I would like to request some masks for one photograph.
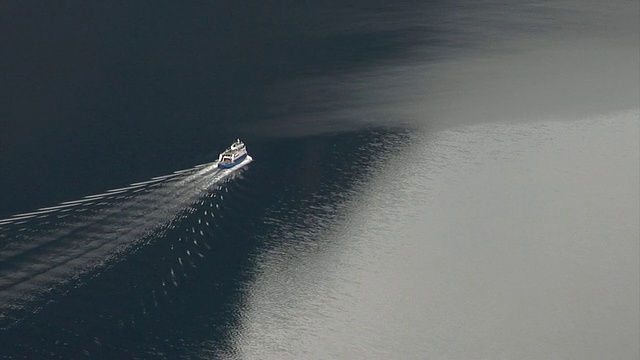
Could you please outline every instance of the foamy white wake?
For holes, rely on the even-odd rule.
[[[47,294],[55,290],[63,291],[67,285],[79,286],[84,275],[98,272],[110,264],[125,256],[134,249],[164,231],[174,218],[196,201],[210,188],[253,160],[248,158],[233,169],[217,169],[217,163],[202,164],[189,169],[183,170],[99,194],[86,196],[80,200],[67,201],[55,206],[41,208],[36,211],[14,215],[0,221],[0,327],[6,327],[18,321],[30,312],[38,312]]]

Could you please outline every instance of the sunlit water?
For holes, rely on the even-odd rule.
[[[235,333],[233,352],[224,355],[239,358],[449,358],[464,359],[529,358],[634,358],[638,356],[639,318],[639,203],[640,126],[638,110],[579,122],[468,126],[427,136],[413,135],[408,144],[388,143],[382,146],[403,149],[370,166],[377,168],[374,178],[362,178],[348,196],[319,214],[290,212],[284,225],[275,225],[269,240],[255,255],[255,274],[244,284],[241,320]],[[281,210],[267,218],[282,218]]]
[[[0,91],[5,102],[0,120],[0,335],[0,355],[9,358],[227,358],[284,359],[289,358],[620,359],[639,358],[639,154],[640,80],[638,2],[621,0],[605,5],[563,1],[503,2],[306,3],[287,7],[269,2],[252,5],[222,1],[198,5],[159,4],[152,9],[116,4],[54,9],[48,5],[6,5],[0,25],[2,45]],[[217,152],[240,136],[256,160],[231,176],[219,173],[212,164]]]

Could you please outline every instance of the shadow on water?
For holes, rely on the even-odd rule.
[[[275,208],[288,213],[284,221],[296,221],[299,215],[310,211],[333,212],[330,205],[346,194],[358,182],[365,181],[373,163],[383,157],[385,153],[401,150],[392,148],[409,133],[390,129],[351,134],[325,135],[279,141],[277,146],[268,143],[255,145],[254,157],[258,160],[209,190],[177,214],[168,226],[141,241],[123,257],[110,263],[107,269],[84,275],[66,293],[55,293],[46,298],[38,312],[29,316],[15,326],[0,333],[4,353],[9,356],[34,355],[55,358],[75,358],[83,356],[99,356],[121,358],[144,358],[152,355],[161,358],[198,357],[200,344],[205,343],[219,354],[229,353],[233,348],[231,343],[243,305],[241,286],[253,272],[252,254],[259,252],[267,237],[273,238],[274,225],[266,221],[265,214]]]
[[[250,130],[269,116],[271,85],[285,79],[347,71],[354,67],[364,66],[373,59],[391,58],[404,50],[416,39],[400,27],[379,27],[381,17],[398,10],[381,2],[351,7],[340,2],[287,4],[272,2],[256,4],[220,1],[189,5],[162,2],[150,7],[121,2],[59,6],[40,1],[26,6],[20,3],[4,3],[0,28],[0,42],[4,50],[0,60],[0,96],[5,100],[0,128],[0,217],[97,192],[164,173],[169,169],[186,168],[195,161],[207,162],[213,149],[223,148],[232,139],[239,136],[251,143],[264,137]]]
[[[449,123],[461,110],[486,108],[487,119],[513,89],[512,79],[521,79],[516,88],[530,89],[528,82],[548,72],[544,65],[523,77],[504,76],[504,63],[491,57],[465,74],[452,76],[469,64],[432,69],[432,59],[449,59],[451,49],[496,48],[520,43],[522,33],[539,33],[555,26],[565,27],[565,13],[538,3],[514,7],[513,2],[492,2],[492,6],[467,2],[381,2],[268,2],[253,4],[225,0],[198,4],[158,3],[151,7],[122,2],[63,5],[46,2],[7,2],[0,13],[0,98],[4,99],[0,127],[0,218],[134,182],[209,160],[234,137],[244,138],[256,160],[240,177],[204,192],[191,192],[183,185],[149,184],[149,193],[118,192],[66,208],[0,222],[0,249],[0,304],[22,321],[0,334],[0,351],[9,357],[76,358],[95,355],[110,358],[156,357],[179,358],[204,342],[226,354],[244,301],[239,287],[253,272],[252,256],[275,231],[264,214],[284,207],[280,221],[296,223],[299,211],[333,212],[336,198],[348,194],[386,152],[399,150],[386,139],[409,137],[408,133],[379,126],[407,116],[409,122],[432,122],[436,114]],[[540,93],[564,100],[573,86],[560,87],[562,97],[549,92],[544,76],[538,90],[521,93],[514,99],[529,103]],[[417,45],[424,45],[414,67],[384,67],[386,61],[403,65]],[[60,263],[64,272],[50,272],[47,278],[28,277],[41,267]],[[87,253],[84,243],[113,245],[110,252]],[[504,80],[502,91],[487,92],[494,76]],[[472,89],[469,101],[458,104],[459,90]],[[167,227],[146,231],[168,217],[173,220]],[[17,283],[29,285],[10,295],[7,289]],[[581,71],[567,84],[583,84]],[[486,83],[474,80],[489,68]],[[567,69],[574,69],[574,57],[566,57]],[[362,71],[382,64],[381,73]],[[575,105],[583,102],[581,92],[574,93]],[[544,97],[532,111],[548,105]],[[31,290],[44,290],[47,296],[33,295]],[[50,287],[68,278],[60,290]],[[599,58],[595,58],[592,68],[600,70]],[[520,76],[519,66],[511,66],[511,71]],[[553,36],[533,39],[544,43]],[[69,257],[80,262],[64,265]]]

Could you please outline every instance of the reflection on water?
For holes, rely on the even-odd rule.
[[[598,358],[636,358],[640,311],[638,303],[640,218],[639,173],[639,116],[638,110],[580,122],[474,126],[443,132],[411,141],[411,146],[369,165],[375,170],[373,178],[363,173],[354,189],[320,207],[285,203],[264,216],[271,226],[263,247],[254,254],[254,273],[244,282],[240,322],[234,333],[234,349],[227,356],[245,359],[322,358],[546,358],[559,357]],[[392,142],[380,145],[391,149],[399,144]],[[203,355],[213,347],[205,342]]]
[[[8,51],[0,58],[6,77],[1,91],[8,107],[0,124],[0,214],[25,213],[0,221],[0,323],[24,320],[0,334],[0,354],[12,357],[201,358],[554,358],[637,358],[638,318],[638,77],[638,1],[619,0],[605,5],[570,0],[525,2],[460,0],[451,2],[308,2],[294,6],[219,1],[192,5],[165,3],[152,8],[123,3],[50,10],[48,5],[7,4],[2,28]],[[146,182],[150,174],[166,173],[210,156],[216,144],[244,134],[257,160],[244,175],[217,188],[208,188],[207,171],[182,183],[190,170]],[[86,194],[136,181],[129,187],[81,199]],[[604,118],[585,120],[593,114],[611,114]]]
[[[413,358],[436,357],[473,358],[545,358],[557,356],[632,358],[637,355],[638,293],[639,181],[639,114],[638,110],[578,122],[469,126],[441,132],[371,132],[288,140],[273,147],[238,178],[207,190],[163,231],[67,296],[51,296],[43,310],[2,334],[4,354],[66,358],[98,355],[117,358],[175,358],[186,355],[196,358]],[[276,161],[293,149],[296,156],[273,171]]]
[[[170,180],[164,185],[146,191],[151,198],[141,196],[121,202],[104,200],[114,214],[108,215],[102,208],[86,217],[81,213],[73,216],[69,225],[49,218],[50,224],[57,232],[82,225],[79,233],[90,237],[117,252],[100,251],[84,264],[94,266],[93,260],[101,262],[100,271],[81,272],[75,267],[61,265],[46,273],[48,283],[43,284],[29,277],[26,281],[41,290],[38,296],[24,299],[27,303],[5,300],[4,309],[17,305],[22,322],[0,334],[11,345],[3,348],[4,352],[13,356],[36,354],[64,358],[96,354],[116,358],[136,356],[173,358],[185,353],[198,353],[201,343],[214,341],[217,354],[234,349],[231,340],[238,323],[244,298],[238,286],[254,273],[255,262],[249,256],[266,241],[265,236],[278,220],[274,215],[281,209],[296,206],[296,212],[304,216],[310,211],[322,216],[334,206],[332,202],[347,195],[360,177],[371,175],[365,164],[382,162],[402,147],[400,139],[408,139],[405,132],[376,131],[292,140],[272,147],[250,166],[247,172],[235,172],[220,184],[205,174],[194,177],[191,182],[174,185]],[[38,259],[51,260],[49,255],[68,256],[64,250],[86,253],[82,236],[54,239],[59,246],[44,241],[38,246],[40,257],[26,257],[18,264],[27,267],[36,265]],[[147,216],[134,212],[143,209],[170,215],[171,221],[155,231],[144,233]],[[56,284],[65,276],[73,276],[79,286],[61,293],[43,285]],[[95,227],[95,215],[111,219]],[[208,184],[205,190],[195,191],[196,184]],[[42,310],[37,314],[27,314],[35,306]],[[283,213],[282,223],[288,223],[289,215]],[[181,211],[168,212],[181,203]],[[315,222],[306,224],[309,229],[320,224]],[[278,161],[288,155],[289,162]],[[364,172],[351,172],[356,168],[362,168]],[[122,238],[122,230],[131,235]],[[7,276],[15,272],[6,269]],[[192,199],[186,203],[178,199]],[[190,177],[190,172],[179,176]]]

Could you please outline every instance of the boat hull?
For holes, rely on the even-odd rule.
[[[228,164],[224,164],[218,163],[218,168],[223,169],[227,169],[232,168],[240,163],[247,158],[247,154],[244,154],[236,159],[236,160]]]

